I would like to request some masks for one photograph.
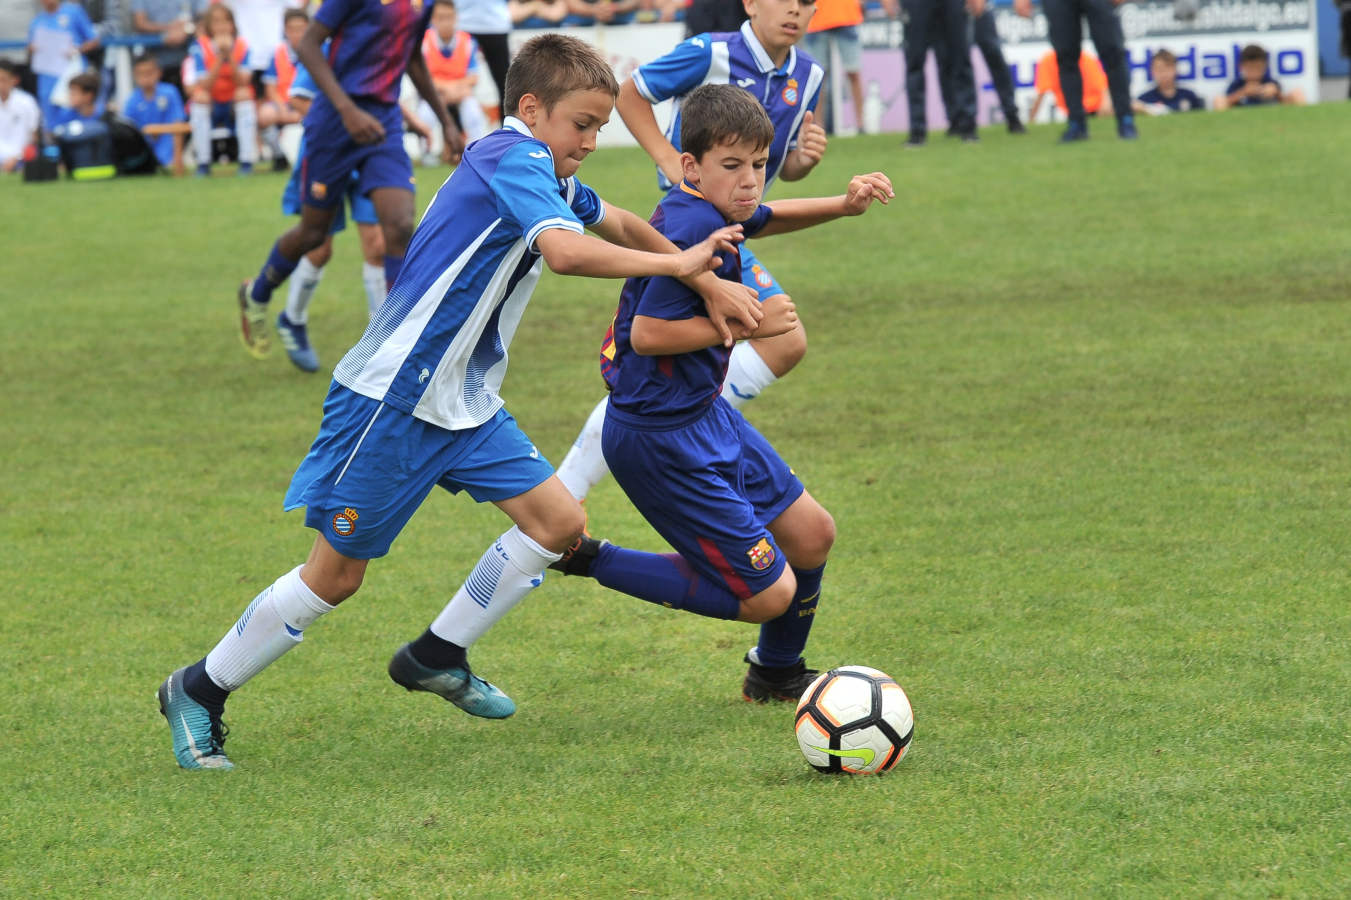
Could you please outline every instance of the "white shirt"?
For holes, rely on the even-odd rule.
[[[512,24],[506,0],[456,0],[457,28],[470,34],[506,34],[512,30]]]
[[[228,0],[227,4],[234,14],[240,35],[244,38],[249,49],[248,68],[264,72],[272,60],[276,48],[283,39],[283,20],[286,9],[300,4],[286,0]]]
[[[20,89],[14,88],[7,99],[0,99],[0,161],[7,161],[21,155],[25,147],[31,142],[40,121],[40,113],[38,105],[32,96]]]

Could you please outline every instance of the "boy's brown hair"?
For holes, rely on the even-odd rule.
[[[544,34],[531,39],[522,46],[512,61],[506,77],[503,115],[515,115],[524,94],[534,94],[548,112],[562,98],[571,92],[593,90],[608,91],[612,99],[618,96],[619,86],[609,64],[592,46],[578,39],[556,34]]]
[[[1250,44],[1242,48],[1240,55],[1240,62],[1261,62],[1266,63],[1269,58],[1268,52],[1261,46],[1256,44]]]
[[[706,84],[696,88],[685,97],[680,107],[681,123],[681,149],[699,159],[710,150],[719,145],[744,142],[752,143],[759,149],[769,148],[774,138],[773,125],[762,105],[747,91],[729,84]]]
[[[1175,68],[1177,63],[1177,57],[1171,51],[1164,49],[1159,49],[1154,52],[1151,61],[1156,60]]]
[[[308,13],[305,9],[296,7],[289,7],[284,14],[283,19],[284,25],[295,19],[301,19],[307,22],[311,21]]]
[[[88,93],[92,96],[97,97],[101,84],[100,76],[94,72],[85,72],[71,78],[69,82],[69,87],[78,89]]]

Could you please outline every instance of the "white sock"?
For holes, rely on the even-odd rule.
[[[239,160],[241,164],[251,164],[256,163],[258,156],[257,116],[255,102],[242,100],[234,103],[235,130],[238,147]]]
[[[368,301],[368,314],[372,319],[383,303],[387,292],[387,287],[383,265],[378,265],[363,261],[362,272],[362,279]]]
[[[591,489],[605,477],[609,470],[602,451],[602,430],[608,399],[608,395],[595,406],[557,471],[557,475],[571,494],[579,501],[585,499]]]
[[[465,648],[470,647],[528,593],[541,583],[546,565],[561,558],[561,554],[549,552],[514,526],[498,539],[483,555],[463,584],[430,626],[430,630],[438,637]]]
[[[731,353],[727,375],[722,392],[722,397],[735,408],[740,409],[750,400],[754,399],[767,387],[778,380],[750,343],[744,341],[737,344]]]
[[[213,682],[225,690],[232,691],[237,689],[300,642],[305,628],[321,616],[334,608],[318,597],[300,578],[299,566],[280,578],[256,597],[236,623],[206,657],[206,672]]]
[[[286,307],[286,315],[291,324],[302,325],[307,323],[308,308],[321,280],[324,268],[315,266],[306,255],[300,261],[289,280],[288,297]]]
[[[211,109],[208,103],[192,103],[190,107],[189,117],[193,150],[198,165],[209,165],[213,162],[211,150]]]

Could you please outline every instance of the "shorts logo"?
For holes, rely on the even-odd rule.
[[[318,200],[322,200],[326,197],[327,189],[326,184],[318,182],[311,182],[310,191],[313,197]]]
[[[765,571],[774,563],[776,556],[773,547],[763,538],[747,552],[751,567],[758,571]]]
[[[771,286],[773,282],[772,276],[758,264],[752,266],[752,271],[757,285],[763,288],[767,288]]]
[[[349,507],[344,509],[341,513],[335,514],[332,520],[332,527],[335,533],[342,537],[350,536],[355,530],[355,523],[359,516],[357,511]]]
[[[798,83],[795,79],[789,78],[782,92],[782,98],[785,103],[790,106],[796,106],[799,100]]]

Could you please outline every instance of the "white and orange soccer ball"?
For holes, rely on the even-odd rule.
[[[880,774],[893,768],[906,753],[913,735],[913,713],[908,697],[896,681],[881,671],[863,666],[842,666],[821,674],[805,691],[796,709],[795,730],[799,745],[808,762],[822,772],[861,774]]]

